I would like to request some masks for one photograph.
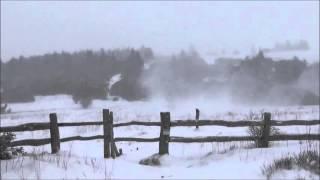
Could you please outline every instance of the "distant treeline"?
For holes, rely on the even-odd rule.
[[[266,57],[260,52],[257,56],[243,59],[233,59],[227,58],[218,60],[213,64],[207,64],[196,51],[192,50],[168,57],[156,57],[151,48],[143,47],[139,49],[123,49],[92,51],[88,50],[71,53],[64,52],[48,54],[37,56],[13,58],[5,63],[1,62],[1,83],[2,91],[1,96],[3,102],[15,102],[32,101],[36,95],[71,94],[75,102],[79,102],[84,106],[88,106],[93,99],[106,99],[107,94],[120,97],[127,100],[141,100],[154,95],[160,95],[172,100],[176,98],[192,97],[200,94],[210,97],[228,94],[233,101],[251,103],[261,102],[266,103],[293,104],[319,104],[319,63],[308,65],[306,61],[296,58],[276,61]],[[109,93],[107,86],[111,77],[120,73],[122,79],[113,85]]]
[[[71,94],[75,102],[79,101],[85,106],[89,105],[92,99],[105,99],[107,94],[123,97],[128,100],[136,100],[144,97],[143,90],[138,82],[144,66],[144,62],[154,56],[150,48],[142,48],[137,50],[126,48],[128,49],[118,49],[106,51],[102,49],[98,51],[85,50],[80,52],[70,53],[65,52],[59,53],[46,54],[42,56],[33,56],[26,58],[21,56],[18,59],[14,58],[5,63],[1,62],[1,72],[2,102],[16,102],[33,101],[36,95]],[[110,93],[107,88],[110,79],[114,74],[122,73],[122,80],[113,86]]]

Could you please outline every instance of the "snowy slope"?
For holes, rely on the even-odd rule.
[[[265,165],[271,163],[273,159],[282,157],[288,154],[297,153],[310,147],[319,148],[319,141],[286,141],[273,143],[272,148],[259,149],[252,148],[253,142],[205,143],[192,143],[188,144],[178,143],[170,143],[169,148],[170,154],[161,158],[161,166],[147,166],[137,163],[142,159],[158,152],[158,143],[145,143],[123,142],[117,143],[118,148],[122,148],[124,154],[115,160],[103,158],[103,140],[93,140],[91,141],[75,141],[61,144],[61,152],[57,155],[50,155],[50,145],[35,147],[25,147],[25,151],[35,154],[1,162],[1,175],[3,179],[22,179],[26,178],[49,179],[63,178],[68,179],[82,178],[93,179],[117,178],[124,179],[159,179],[163,178],[184,179],[214,178],[219,179],[261,179],[265,178],[261,173],[261,168]],[[201,112],[200,119],[215,119],[236,120],[247,119],[250,112],[271,111],[274,119],[319,119],[319,106],[291,107],[239,107],[225,106],[219,108],[218,104],[202,100],[190,102],[172,104],[165,101],[137,102],[116,101],[118,102],[96,100],[89,109],[82,109],[71,103],[69,96],[49,97],[37,98],[36,102],[32,103],[10,104],[13,114],[1,115],[1,126],[17,125],[28,122],[48,122],[48,113],[57,112],[59,122],[86,121],[102,121],[102,108],[108,108],[114,112],[114,123],[133,120],[154,121],[159,121],[161,111],[171,111],[171,119],[193,119],[195,114],[193,105],[197,104]],[[190,137],[198,136],[247,135],[247,128],[230,128],[218,126],[203,126],[197,131],[192,127],[177,127],[171,128],[171,135]],[[159,137],[160,127],[128,126],[115,128],[115,137]],[[87,126],[85,127],[68,127],[60,128],[60,137],[66,137],[74,135],[88,136],[102,134],[102,126]],[[291,126],[289,127],[280,127],[280,131],[284,133],[319,133],[319,126],[308,127],[304,126]],[[284,178],[301,177],[318,179],[317,176],[301,170],[276,173],[275,178]],[[49,131],[22,132],[17,133],[17,139],[38,138],[49,138]],[[63,109],[58,107],[58,101]],[[27,111],[21,107],[28,107]],[[44,103],[45,100],[52,103]]]

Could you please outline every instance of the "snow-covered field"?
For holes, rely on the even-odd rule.
[[[117,142],[117,147],[123,149],[123,155],[115,159],[103,159],[103,140],[93,140],[89,141],[74,141],[61,144],[61,152],[55,155],[50,154],[50,145],[34,147],[25,146],[25,151],[31,154],[24,156],[20,156],[11,160],[1,161],[1,178],[6,179],[23,179],[27,178],[48,179],[74,179],[78,178],[99,179],[119,178],[124,179],[159,179],[163,178],[184,179],[266,179],[261,171],[262,167],[271,163],[275,159],[291,154],[298,153],[307,149],[319,149],[319,141],[284,141],[272,143],[271,148],[253,148],[253,142],[203,143],[169,143],[169,154],[160,158],[161,166],[148,166],[139,164],[140,160],[158,152],[158,143]],[[114,112],[114,123],[134,120],[149,121],[160,121],[160,112],[171,111],[171,119],[195,119],[195,108],[200,108],[200,119],[246,120],[251,112],[259,114],[267,111],[272,113],[272,119],[279,120],[288,120],[301,119],[306,120],[319,119],[319,106],[285,107],[253,107],[235,106],[212,99],[195,99],[182,102],[172,103],[162,100],[155,100],[146,102],[106,101],[95,100],[88,109],[83,109],[78,105],[73,103],[71,96],[61,95],[50,97],[37,97],[35,102],[29,103],[8,104],[13,112],[1,115],[1,126],[16,125],[29,122],[49,122],[49,113],[57,112],[59,122],[94,121],[102,121],[102,109],[107,108]],[[247,128],[230,128],[219,126],[203,126],[197,131],[194,127],[171,127],[171,135],[188,137],[203,136],[220,136],[233,135],[238,136],[247,135]],[[114,137],[159,137],[160,127],[130,126],[114,128]],[[102,126],[86,126],[84,127],[66,127],[60,128],[60,137],[66,137],[76,135],[86,136],[102,134]],[[305,170],[296,169],[289,171],[282,171],[275,174],[273,178],[285,178],[290,179],[300,177],[307,179],[316,179],[320,177]],[[296,126],[278,127],[282,133],[319,133],[319,125],[314,126]],[[17,140],[33,138],[49,138],[49,130],[28,132],[16,132]]]

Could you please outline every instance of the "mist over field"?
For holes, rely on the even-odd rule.
[[[320,179],[319,136],[320,78],[319,39],[319,1],[118,1],[1,1],[0,96],[1,100],[0,129],[0,179],[238,179]]]
[[[215,63],[210,64],[206,62],[194,48],[171,55],[160,56],[150,48],[142,47],[138,49],[131,48],[106,50],[102,49],[98,51],[86,50],[71,53],[67,52],[46,54],[41,56],[35,56],[14,58],[7,62],[1,64],[2,99],[4,103],[28,102],[33,101],[35,96],[42,96],[60,94],[71,95],[75,103],[80,103],[84,108],[88,108],[95,99],[110,101],[124,100],[129,101],[153,101],[157,100],[166,101],[170,104],[177,104],[189,101],[199,101],[207,104],[218,103],[229,105],[261,106],[266,105],[319,105],[319,63],[309,63],[304,59],[296,57],[276,60],[268,57],[261,51],[254,55],[243,58],[225,57],[216,59]]]
[[[177,102],[181,100],[204,99],[211,101],[242,105],[310,105],[319,104],[319,26],[318,9],[315,2],[294,2],[290,3],[280,2],[271,2],[266,4],[243,2],[238,8],[230,3],[214,2],[193,3],[175,2],[130,2],[126,3],[116,2],[103,3],[81,2],[74,4],[77,11],[71,9],[72,2],[1,2],[1,95],[3,103],[33,101],[35,96],[42,96],[58,94],[67,94],[72,96],[75,103],[80,102],[84,107],[88,107],[94,99],[140,101],[159,99]],[[116,75],[118,79],[111,84],[111,78]],[[194,17],[184,12],[193,12]],[[304,13],[296,14],[297,9]]]

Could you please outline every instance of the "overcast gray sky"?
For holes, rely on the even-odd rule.
[[[152,1],[132,2],[83,2],[73,2],[69,1],[57,2],[52,1],[26,2],[21,1],[13,2],[1,1],[1,58],[6,61],[13,56],[25,55],[25,56],[63,50],[72,51],[83,49],[92,49],[126,47],[138,47],[142,45],[151,47],[158,53],[170,53],[178,51],[191,45],[204,52],[217,48],[232,48],[240,50],[248,50],[254,45],[258,47],[271,47],[276,42],[282,42],[286,40],[297,40],[304,39],[309,42],[315,54],[319,55],[319,1],[313,1],[305,2],[301,1],[287,2],[283,1],[279,2],[274,1],[248,2],[241,1],[235,2],[158,2]]]

